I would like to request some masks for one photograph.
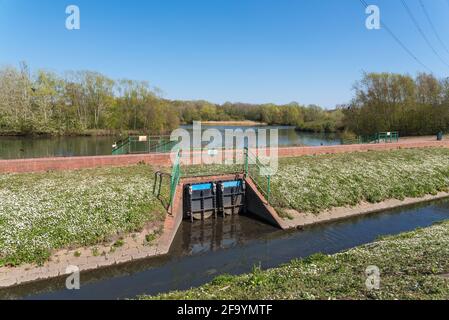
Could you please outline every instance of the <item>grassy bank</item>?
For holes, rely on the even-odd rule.
[[[0,175],[0,265],[16,265],[28,262],[40,262],[48,258],[52,250],[69,246],[81,246],[94,244],[114,235],[140,229],[146,221],[162,220],[164,210],[158,200],[152,195],[153,172],[148,166],[135,166],[124,168],[108,168],[33,174]],[[449,190],[449,149],[433,148],[360,153],[339,154],[280,159],[278,172],[272,179],[272,204],[282,213],[285,208],[312,213],[317,213],[329,208],[358,204],[363,201],[378,202],[392,198],[417,197]],[[182,167],[186,175],[232,172],[242,170],[243,166],[220,166]]]
[[[449,272],[449,221],[428,228],[382,239],[376,242],[333,255],[315,255],[306,259],[293,261],[278,268],[262,271],[256,267],[252,273],[239,276],[220,276],[210,283],[201,287],[182,292],[174,292],[154,297],[140,297],[144,299],[264,299],[275,299],[449,299],[449,278],[444,276]],[[365,272],[368,266],[378,266],[380,273],[380,290],[368,290],[365,283],[367,279]]]
[[[357,204],[363,201],[374,203],[389,199],[402,199],[406,197],[419,197],[429,194],[435,194],[440,191],[447,191],[449,187],[449,149],[437,148],[373,152],[339,154],[280,159],[279,172],[272,178],[273,205],[279,208],[290,208],[298,211],[316,213],[331,208]]]
[[[449,189],[449,148],[428,148],[426,149],[409,149],[386,151],[373,151],[367,152],[295,157],[291,158],[280,158],[278,171],[271,179],[271,202],[282,214],[282,209],[293,209],[301,212],[312,213],[317,213],[330,208],[355,205],[364,201],[374,203],[389,199],[403,199],[407,197],[421,197],[428,194],[435,194]],[[203,166],[182,167],[183,171],[186,175],[195,175],[218,174],[222,172],[234,172],[243,170],[243,165],[226,166],[213,165]],[[266,177],[253,177],[262,186],[266,186]]]
[[[60,172],[0,175],[0,266],[45,261],[53,249],[92,245],[103,241],[118,234],[136,231],[143,227],[146,222],[163,220],[165,216],[164,209],[158,200],[152,195],[153,171],[147,165],[119,168],[105,168]]]

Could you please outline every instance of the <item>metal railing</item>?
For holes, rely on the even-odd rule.
[[[170,136],[129,136],[129,137],[118,142],[114,144],[112,151],[112,155],[135,154],[158,153],[166,153],[171,152],[173,148],[178,142],[170,140]]]
[[[371,135],[361,136],[351,139],[346,139],[342,140],[343,144],[372,144],[387,143],[391,143],[398,142],[399,140],[399,133],[397,132],[382,132]]]
[[[118,155],[129,154],[129,147],[130,143],[129,136],[128,138],[121,140],[115,143],[112,148],[112,155]]]
[[[181,177],[181,158],[180,160],[181,154],[178,150],[175,161],[173,165],[172,170],[170,184],[170,207],[173,207],[175,194],[176,194],[176,189],[179,184]]]
[[[381,132],[377,134],[377,143],[389,143],[398,142],[399,140],[399,133],[397,132]]]
[[[256,155],[247,148],[244,148],[244,155],[243,172],[245,176],[250,177],[258,189],[264,196],[268,204],[270,204],[271,198],[271,182],[272,176],[270,167],[262,163],[258,156]],[[160,196],[163,176],[166,176],[170,178],[169,203],[168,208],[173,207],[177,188],[182,177],[181,162],[181,151],[177,151],[176,156],[171,170],[171,174],[158,172],[155,177],[153,192],[159,196]],[[201,176],[200,172],[196,172],[194,176]],[[238,169],[240,173],[242,173],[241,169]],[[235,169],[233,173],[235,173]]]
[[[171,172],[171,174],[166,172],[160,171],[155,172],[154,178],[153,189],[153,195],[162,202],[163,205],[169,213],[172,212],[177,187],[179,184],[181,177],[180,156],[180,152],[178,152],[173,166]],[[165,185],[164,182],[168,180],[164,179],[164,177],[169,178],[169,185]],[[164,196],[161,195],[163,194],[162,190],[164,184]],[[166,192],[168,188],[168,200],[166,196],[167,194]]]
[[[162,204],[167,211],[169,210],[171,205],[170,200],[167,196],[167,192],[165,192],[167,190],[171,188],[171,186],[165,185],[165,181],[170,181],[170,185],[171,183],[171,175],[168,173],[160,171],[159,171],[155,173],[154,179],[153,190],[153,194],[157,199],[161,201]],[[164,179],[166,176],[169,180]],[[162,188],[164,188],[164,193],[163,191],[162,193]]]
[[[253,153],[247,148],[245,148],[245,154],[244,171],[246,176],[251,178],[256,185],[259,190],[265,197],[269,205],[271,199],[271,180],[270,167],[264,164],[260,161],[258,156]]]

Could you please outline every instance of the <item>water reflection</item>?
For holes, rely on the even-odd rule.
[[[221,250],[243,245],[249,241],[262,237],[268,233],[279,231],[273,227],[262,222],[252,220],[244,216],[234,215],[226,218],[210,219],[203,221],[196,221],[193,223],[185,223],[181,226],[176,239],[173,245],[172,254],[180,256],[194,255]]]
[[[4,137],[0,136],[0,159],[17,159],[28,158],[51,157],[85,156],[106,155],[111,155],[113,143],[121,139],[121,137],[107,136],[96,137],[92,136],[76,137]],[[296,131],[294,127],[274,126],[268,126],[264,127],[240,127],[242,129],[252,128],[253,129],[261,128],[272,129],[278,129],[279,143],[280,146],[308,146],[331,145],[340,144],[341,142],[337,135],[333,134],[307,133]],[[229,129],[235,129],[239,127],[214,126],[224,134],[224,130]],[[192,126],[183,126],[186,130],[191,130]],[[213,127],[203,127],[203,130],[209,129]]]
[[[256,133],[258,129],[266,129],[267,131],[266,143],[269,145],[270,137],[269,129],[274,129],[278,130],[278,146],[318,146],[337,145],[341,144],[341,140],[337,134],[333,133],[320,133],[302,132],[295,129],[295,127],[287,126],[247,126],[243,127],[229,126],[202,126],[202,131],[213,128],[219,130],[223,137],[225,136],[225,130],[233,130],[240,129],[244,131],[247,130],[254,130]],[[193,129],[192,125],[181,126],[181,128],[185,129],[191,133]]]
[[[176,237],[169,255],[102,269],[81,274],[82,285],[80,291],[69,291],[64,289],[65,279],[58,279],[25,285],[9,289],[0,290],[0,298],[57,299],[112,299],[131,298],[141,294],[154,294],[175,290],[182,290],[201,285],[221,274],[239,274],[251,271],[254,265],[259,265],[263,268],[271,268],[298,258],[302,258],[318,252],[330,254],[373,241],[380,236],[394,234],[429,226],[436,222],[449,219],[449,200],[442,200],[401,208],[332,223],[309,227],[299,231],[284,232],[258,221],[244,216],[192,224],[185,222]]]
[[[90,156],[101,155],[110,155],[112,150],[112,145],[117,138],[109,136],[107,137],[33,137],[0,137],[0,159],[20,159],[29,158],[52,157]]]

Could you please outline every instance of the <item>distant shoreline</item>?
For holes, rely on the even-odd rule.
[[[125,137],[131,135],[137,136],[140,135],[148,135],[148,133],[143,132],[136,130],[124,130],[124,131],[109,129],[87,129],[87,130],[79,132],[51,133],[47,132],[24,133],[11,131],[0,131],[0,137],[33,137],[37,138],[42,137],[93,137],[98,136],[96,137],[104,136],[102,137],[111,136],[121,136]],[[265,123],[247,120],[243,120],[241,121],[202,121],[201,124],[203,126],[239,126],[243,127],[264,126],[268,125]],[[166,133],[167,136],[171,133]],[[154,134],[155,136],[158,134]]]
[[[11,132],[0,132],[0,137],[13,137],[38,138],[42,137],[43,138],[74,137],[126,137],[129,135],[147,135],[147,133],[137,131],[129,130],[122,131],[118,130],[98,129],[89,129],[82,132],[60,133],[31,133],[25,134],[27,133]]]
[[[267,124],[265,123],[247,120],[243,120],[241,121],[203,121],[202,120],[201,125],[208,126],[267,126]]]

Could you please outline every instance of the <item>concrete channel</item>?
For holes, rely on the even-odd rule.
[[[431,201],[449,196],[446,192],[433,196],[429,196],[422,199],[407,199],[403,201],[393,200],[389,203],[358,208],[336,208],[337,210],[344,209],[342,215],[338,212],[328,213],[316,219],[304,218],[299,215],[289,220],[282,219],[261,193],[252,179],[248,176],[238,173],[236,174],[198,177],[190,178],[182,178],[177,186],[172,207],[171,207],[163,225],[162,234],[153,246],[145,247],[129,248],[130,252],[116,253],[117,257],[82,257],[84,263],[79,267],[83,274],[104,274],[105,270],[122,269],[131,264],[139,264],[150,259],[165,261],[170,258],[172,252],[176,250],[175,240],[180,228],[186,229],[183,219],[189,218],[191,224],[197,225],[198,214],[203,226],[210,224],[212,231],[220,221],[224,222],[238,220],[238,226],[256,224],[279,230],[302,228],[308,225],[326,223],[332,220],[341,219],[374,212],[378,212],[393,207],[399,207],[421,201]],[[2,293],[9,292],[15,292],[23,287],[33,287],[39,283],[52,283],[65,276],[63,269],[53,268],[59,265],[53,266],[50,260],[47,265],[38,269],[16,270],[17,278],[3,280],[3,287],[12,286],[1,290]],[[204,197],[204,192],[200,190],[201,198],[199,208],[194,210],[190,201],[190,216],[186,215],[186,200],[189,196],[186,192],[186,187],[190,187],[192,194],[192,186],[209,185],[213,190]],[[223,202],[224,196],[216,197],[221,192],[216,190],[217,186],[222,187],[229,183],[234,183],[245,191],[237,195],[231,194],[231,207]],[[70,257],[70,265],[81,265],[73,262],[73,254],[68,253],[64,257]],[[285,156],[289,156],[287,148],[283,148]],[[292,149],[296,155],[299,149]],[[246,239],[246,234],[238,236]],[[230,210],[233,215],[225,214]],[[211,221],[202,220],[212,217]],[[239,199],[238,203],[234,203],[234,199]],[[60,263],[65,268],[67,263]],[[349,150],[332,150],[335,152]],[[43,279],[57,278],[53,280],[43,280]],[[207,201],[209,207],[204,207]],[[265,232],[269,234],[275,232],[269,231]],[[238,217],[243,213],[245,217]],[[208,232],[204,228],[201,232]],[[90,258],[96,260],[91,262]],[[252,233],[247,231],[250,236]]]
[[[0,298],[9,299],[120,299],[131,298],[143,294],[155,294],[172,290],[180,290],[203,284],[222,274],[238,274],[249,272],[255,264],[265,268],[270,268],[297,258],[302,258],[318,252],[332,254],[356,246],[371,242],[380,236],[399,233],[430,225],[449,218],[449,200],[444,199],[426,203],[418,204],[334,222],[305,227],[301,230],[282,231],[253,216],[235,216],[191,222],[181,222],[179,230],[167,255],[86,272],[81,275],[81,290],[71,291],[65,290],[65,278],[60,278],[32,283],[0,290]]]

